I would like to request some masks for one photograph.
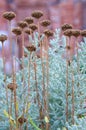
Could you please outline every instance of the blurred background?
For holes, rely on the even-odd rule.
[[[46,18],[50,19],[52,23],[50,28],[52,29],[59,28],[62,24],[67,23],[68,23],[72,24],[75,28],[82,29],[86,29],[86,0],[0,0],[0,34],[3,33],[8,35],[8,29],[7,22],[6,20],[2,18],[2,13],[6,11],[13,11],[17,14],[16,19],[13,20],[12,26],[14,27],[19,20],[23,20],[25,17],[30,16],[31,12],[34,10],[42,10],[44,13],[44,18]],[[6,64],[6,68],[9,72],[9,67],[10,63],[9,56],[10,55],[9,50],[9,42],[10,41],[6,42],[5,49],[6,50],[5,53],[7,61]],[[16,47],[15,49],[15,45],[13,47],[13,54],[15,50],[16,50],[17,54],[19,52],[19,56],[21,55],[21,51],[20,53]],[[14,45],[15,43],[15,41],[13,37]],[[2,47],[0,45],[0,50]],[[0,51],[0,56],[1,55],[1,51]]]
[[[16,20],[20,20],[31,14],[32,11],[36,9],[39,9],[44,11],[45,15],[45,17],[49,18],[50,20],[51,18],[52,23],[52,27],[54,28],[61,27],[59,26],[65,22],[73,24],[76,28],[86,28],[86,0],[0,0],[0,29],[6,30],[4,29],[6,29],[5,25],[5,21],[4,20],[1,16],[2,12],[6,11],[7,10],[11,10],[15,12],[16,12],[17,16]]]

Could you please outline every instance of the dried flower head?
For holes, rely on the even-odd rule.
[[[10,21],[16,17],[16,14],[15,13],[10,11],[11,12],[4,12],[3,15],[4,18]]]
[[[65,31],[64,30],[64,35],[70,37],[72,36],[72,31],[73,30],[69,29]]]
[[[34,32],[30,29],[28,27],[26,30],[25,28],[25,33],[27,33],[29,35]]]
[[[29,24],[32,24],[34,21],[32,17],[26,17],[24,21],[25,21]]]
[[[35,24],[30,24],[29,28],[33,30],[34,32],[37,28],[37,25]]]
[[[6,39],[7,41],[7,36],[3,34],[0,35],[0,41],[3,43]]]
[[[71,50],[71,46],[69,45],[67,45],[66,48],[67,50]]]
[[[72,35],[76,37],[80,36],[80,30],[76,29],[78,30],[74,29],[72,31]]]
[[[44,20],[40,22],[41,26],[47,27],[48,26],[51,24],[50,20]]]
[[[21,35],[21,28],[20,27],[16,27],[12,29],[12,32],[16,35]]]
[[[27,27],[27,23],[24,21],[20,21],[19,23],[18,21],[18,26],[23,29],[23,28]]]
[[[52,30],[48,30],[48,29],[44,31],[44,34],[48,37],[54,36],[53,35],[53,31]]]
[[[81,32],[81,36],[86,37],[86,30],[82,30]]]
[[[65,24],[61,26],[62,31],[66,31],[68,29],[72,29],[72,25],[70,24]]]
[[[27,119],[22,116],[18,118],[18,121],[21,125],[27,121]]]
[[[36,51],[36,47],[34,45],[30,45],[26,47],[28,51],[32,52],[35,51]]]
[[[32,14],[32,18],[33,17],[38,19],[43,16],[43,12],[39,10],[35,10],[37,11],[32,12],[31,16]]]
[[[9,83],[7,86],[7,88],[11,90],[12,91],[17,88],[17,84],[13,83]]]

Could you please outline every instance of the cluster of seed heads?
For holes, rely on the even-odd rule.
[[[44,20],[40,22],[41,26],[47,27],[48,26],[51,24],[50,20]]]
[[[3,34],[0,35],[0,40],[2,43],[7,40],[7,36]]]
[[[32,52],[35,51],[36,51],[36,47],[34,45],[30,45],[26,47],[28,51]]]
[[[46,29],[44,32],[44,34],[48,37],[54,36],[53,35],[53,31]]]
[[[66,31],[68,29],[72,29],[72,25],[70,24],[63,24],[61,28],[63,30],[61,31]]]
[[[86,30],[82,30],[84,31],[81,31],[81,36],[86,37]]]
[[[29,24],[32,24],[34,21],[32,17],[26,17],[24,21],[25,21]]]
[[[27,27],[27,23],[24,21],[20,21],[19,23],[18,21],[18,26],[23,29],[26,27]]]
[[[32,14],[32,18],[33,17],[37,19],[41,18],[43,16],[43,12],[39,10],[35,10],[37,11],[32,12],[31,16]]]
[[[64,35],[69,37],[73,36],[77,38],[78,37],[81,35],[81,36],[86,37],[86,30],[82,30],[82,31],[78,29],[73,29],[72,25],[68,24],[64,24],[64,26],[63,24],[61,28],[62,30]]]
[[[16,35],[21,35],[21,28],[20,27],[16,27],[12,29],[12,32]]]
[[[3,15],[4,18],[10,21],[16,17],[16,14],[14,12],[10,11],[11,12],[4,12]]]
[[[34,24],[30,24],[29,27],[31,29],[34,31],[38,28],[36,24],[32,23]]]
[[[19,121],[20,125],[24,125],[22,124],[24,123],[28,120],[24,117],[22,116],[18,118],[18,123]]]
[[[31,29],[27,28],[25,29],[25,33],[29,35],[33,33],[33,31]]]

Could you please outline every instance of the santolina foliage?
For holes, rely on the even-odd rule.
[[[66,101],[65,97],[66,93],[66,86],[65,88],[66,82],[66,75],[65,77],[66,69],[66,62],[64,58],[62,58],[63,53],[64,55],[65,50],[66,40],[65,36],[60,37],[60,33],[61,33],[60,29],[57,29],[54,34],[54,37],[50,42],[53,48],[49,48],[49,86],[48,90],[49,96],[49,110],[50,120],[49,118],[50,126],[50,130],[66,130],[67,127],[68,129],[69,130],[75,130],[73,129],[80,130],[85,130],[86,125],[85,122],[85,118],[86,108],[85,110],[86,89],[85,84],[86,86],[86,65],[85,61],[86,57],[86,41],[85,37],[83,40],[84,41],[79,44],[81,49],[79,51],[80,60],[79,58],[80,68],[80,75],[77,74],[76,55],[74,55],[72,65],[74,70],[74,74],[75,84],[74,83],[75,90],[74,88],[75,96],[75,113],[74,120],[75,118],[75,123],[73,126],[71,123],[71,96],[71,71],[71,67],[69,67],[70,77],[69,75],[69,80],[70,84],[69,85],[68,91],[69,100],[68,98],[69,106],[68,110],[69,112],[69,122],[66,122],[65,110],[66,106]],[[35,85],[35,79],[33,78],[34,74],[33,64],[35,59],[34,54],[33,52],[31,62],[30,73],[30,95],[28,105],[28,111],[26,107],[27,105],[28,85],[28,68],[27,63],[28,65],[28,60],[30,57],[30,53],[25,47],[24,51],[27,53],[28,57],[24,59],[24,70],[20,70],[20,71],[16,73],[16,82],[18,86],[17,89],[17,106],[19,118],[22,114],[22,109],[25,105],[26,112],[25,116],[26,118],[28,114],[28,121],[31,123],[28,125],[28,129],[32,130],[33,129],[39,129],[40,124],[40,120],[37,118],[39,117],[38,106],[36,99],[36,93],[34,83]],[[7,109],[5,93],[4,80],[4,76],[2,72],[1,74],[0,72],[0,84],[1,88],[0,101],[0,128],[4,130],[5,129],[9,129],[9,113],[7,116]],[[42,79],[42,75],[41,71],[42,71],[40,59],[36,59],[37,67],[37,77],[39,94],[41,102],[43,101],[43,98],[41,94],[42,92],[42,83],[41,85]],[[33,43],[36,43],[36,47],[38,43],[38,33],[34,33],[34,39],[30,38]],[[15,123],[14,109],[13,111],[12,118],[10,114],[10,117],[13,122],[13,128],[15,128]],[[25,86],[23,89],[22,84],[22,72],[24,72],[25,80]],[[12,79],[8,77],[7,76],[6,83],[6,84],[10,83]],[[10,104],[10,90],[8,90],[8,95],[9,99],[8,103]],[[78,79],[78,77],[80,82],[79,88],[77,88]],[[22,58],[20,61],[16,59],[17,62],[22,63]],[[0,66],[0,70],[2,71],[3,66]],[[43,62],[45,65],[45,60]],[[44,119],[42,121],[46,122]],[[24,126],[24,130],[25,128],[25,123]],[[12,103],[13,107],[14,103]]]

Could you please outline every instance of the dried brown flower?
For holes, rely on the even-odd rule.
[[[81,36],[86,37],[86,30],[82,30],[81,32]]]
[[[27,121],[27,119],[22,116],[18,118],[18,121],[21,125]]]
[[[26,47],[28,51],[32,52],[35,51],[36,51],[36,47],[34,45],[30,45]]]
[[[20,21],[19,23],[18,21],[18,26],[23,29],[23,28],[27,27],[27,23],[24,21]]]
[[[25,33],[27,33],[29,35],[34,32],[30,29],[28,27],[25,31]]]
[[[12,91],[17,88],[17,84],[13,83],[9,83],[7,86],[7,88],[11,90]]]
[[[64,35],[70,37],[72,36],[72,31],[73,30],[69,29],[65,31],[64,30]]]
[[[72,29],[72,35],[76,37],[80,36],[80,30],[76,29]]]
[[[21,28],[20,27],[16,27],[12,29],[12,32],[16,35],[21,35]]]
[[[3,15],[4,18],[10,21],[16,17],[16,14],[15,13],[10,11],[11,12],[4,12]]]
[[[49,26],[51,24],[50,20],[44,20],[40,22],[41,25],[45,27]]]
[[[48,37],[54,36],[53,35],[53,31],[52,30],[48,30],[48,29],[44,31],[44,34]]]
[[[32,18],[33,17],[38,19],[43,16],[43,12],[39,10],[35,10],[37,11],[32,12],[31,16],[32,14]]]
[[[3,43],[6,39],[7,41],[7,36],[3,34],[0,35],[0,41]]]
[[[72,25],[70,24],[65,24],[61,26],[62,31],[66,31],[68,29],[72,29]]]
[[[66,48],[67,50],[71,50],[71,49],[70,45],[67,45]]]
[[[30,24],[29,28],[33,30],[34,32],[37,28],[37,25],[35,24]]]
[[[25,21],[29,24],[32,24],[34,21],[32,17],[26,17],[24,21]]]

